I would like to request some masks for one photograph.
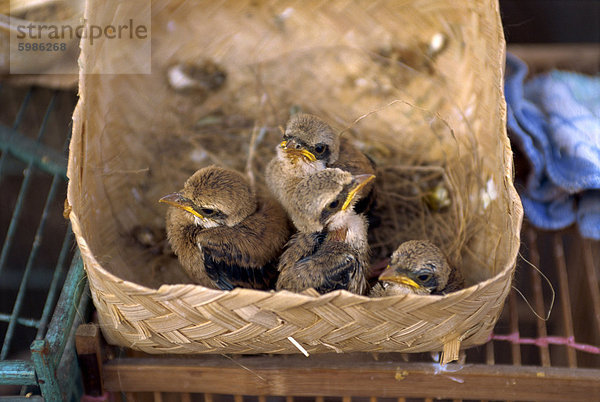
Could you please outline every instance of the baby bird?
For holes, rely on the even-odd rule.
[[[341,137],[326,123],[316,116],[308,114],[296,114],[289,120],[282,141],[277,148],[277,154],[266,168],[266,181],[271,191],[289,213],[290,207],[294,201],[291,195],[300,181],[313,173],[329,168],[338,168],[352,174],[375,174],[374,162],[352,145],[346,137]],[[373,183],[369,183],[358,197],[354,209],[359,213],[367,211],[373,202]]]
[[[321,294],[340,289],[344,289],[357,294],[364,294],[368,287],[365,274],[368,263],[367,225],[365,217],[356,213],[353,208],[360,191],[376,177],[370,174],[354,176],[340,169],[326,169],[312,175],[300,182],[293,195],[295,215],[294,223],[299,232],[290,239],[280,259],[278,269],[280,273],[276,286],[277,291],[284,289],[299,292],[312,287]]]
[[[375,297],[409,294],[427,295],[432,294],[444,294],[462,289],[464,285],[464,280],[460,271],[450,266],[441,250],[428,240],[411,240],[401,244],[392,255],[389,266],[379,277],[380,282],[371,289],[370,296]]]
[[[184,269],[195,282],[206,287],[225,290],[241,287],[259,289],[273,289],[277,278],[277,260],[290,234],[290,226],[285,212],[273,199],[262,196],[255,196],[247,179],[240,172],[215,166],[209,166],[199,170],[186,181],[183,190],[163,197],[158,201],[170,205],[166,219],[168,240]]]

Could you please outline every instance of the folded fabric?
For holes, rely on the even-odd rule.
[[[521,150],[530,163],[531,171],[521,192],[525,213],[532,224],[545,229],[561,229],[576,221],[583,236],[600,240],[600,77],[592,77],[570,72],[554,71],[536,77],[526,82],[527,65],[514,56],[507,53],[505,88],[505,95],[507,103],[507,122],[511,139]]]

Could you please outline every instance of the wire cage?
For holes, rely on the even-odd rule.
[[[66,192],[66,154],[70,129],[70,116],[76,101],[76,94],[71,91],[54,91],[35,87],[21,88],[0,84],[0,237],[1,243],[0,262],[0,395],[10,395],[10,399],[41,395],[47,400],[76,400],[81,393],[79,369],[76,363],[71,330],[82,318],[89,297],[82,297],[86,284],[82,262],[73,244],[73,235],[67,221],[63,217],[63,202]]]

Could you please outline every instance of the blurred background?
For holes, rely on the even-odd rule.
[[[504,27],[505,36],[508,43],[581,43],[600,44],[600,1],[596,0],[500,0],[501,15]]]

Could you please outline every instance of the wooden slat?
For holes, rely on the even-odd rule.
[[[534,269],[530,267],[532,288],[534,297],[533,298],[534,307],[539,316],[545,316],[545,308],[542,288],[541,275]],[[527,227],[527,235],[529,247],[529,259],[532,265],[539,269],[541,266],[539,252],[537,244],[537,235],[532,227]],[[549,348],[547,345],[538,347],[541,365],[546,368],[551,365]],[[548,334],[545,321],[537,317],[536,322],[537,336],[540,338],[545,338]]]
[[[486,345],[486,363],[489,365],[494,365],[495,363],[494,343],[494,341],[489,341]]]
[[[568,276],[567,273],[562,236],[558,234],[554,234],[553,239],[553,247],[559,280],[559,286],[558,288],[562,313],[564,331],[567,337],[574,337],[574,329],[572,317],[572,311],[570,297]],[[577,363],[576,352],[573,348],[567,347],[567,358],[569,367],[577,367]]]
[[[595,321],[592,325],[595,325],[599,335],[600,333],[600,283],[597,276],[592,253],[592,245],[590,240],[583,240],[584,265],[592,303],[591,307],[594,315]]]
[[[511,333],[518,333],[519,331],[518,317],[517,302],[517,296],[515,291],[511,291],[509,295],[508,305],[509,311],[509,321],[510,329]],[[511,351],[512,361],[513,365],[517,366],[521,366],[521,350],[520,345],[516,343],[511,343]]]
[[[246,395],[264,395],[329,396],[350,395],[358,397],[393,397],[400,395],[415,397],[477,399],[497,399],[500,395],[504,398],[519,400],[589,400],[590,395],[600,395],[600,369],[578,369],[500,365],[490,366],[484,364],[468,365],[459,370],[449,367],[453,371],[436,374],[436,365],[429,363],[418,363],[361,361],[355,362],[351,359],[327,360],[317,356],[302,360],[290,355],[285,358],[251,357],[237,359],[245,368],[217,356],[208,356],[194,361],[194,365],[186,365],[184,360],[174,358],[116,359],[104,364],[105,387],[109,391],[124,391],[203,392],[227,394],[231,392],[231,379],[235,378],[236,392]],[[397,370],[407,371],[407,375],[400,382],[394,377]]]
[[[100,330],[98,326],[94,324],[82,324],[77,327],[75,338],[75,343],[79,366],[81,371],[83,385],[85,394],[98,397],[103,394],[103,389],[101,371],[102,355]]]

